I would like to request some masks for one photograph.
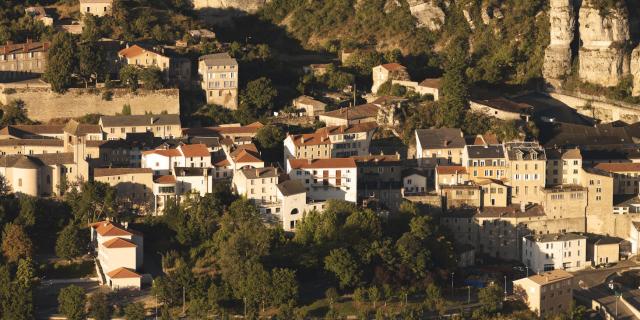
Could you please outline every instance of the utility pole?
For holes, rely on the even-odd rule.
[[[155,295],[155,320],[159,319],[157,318],[158,312],[158,307],[157,292]]]
[[[246,318],[247,314],[246,298],[247,297],[243,297],[244,311],[244,318]]]
[[[504,299],[506,302],[507,294],[507,277],[505,274],[504,279]]]
[[[454,272],[452,272],[451,275],[451,296],[453,300],[454,297]]]
[[[470,304],[471,296],[470,286],[467,286],[468,290],[468,302],[466,303]]]
[[[185,286],[183,286],[183,303],[182,314],[185,315],[186,313],[186,293]]]

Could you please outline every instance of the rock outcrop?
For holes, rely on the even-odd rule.
[[[633,83],[632,96],[640,96],[640,45],[633,50],[631,55],[630,62],[630,71],[633,78]]]
[[[205,9],[209,8],[214,9],[232,9],[249,12],[254,12],[261,8],[265,3],[269,2],[269,0],[192,0],[195,9]]]
[[[441,28],[444,23],[445,19],[445,14],[443,10],[432,0],[407,0],[410,8],[411,14],[417,19],[418,23],[418,27],[425,27],[433,31],[437,31]]]
[[[546,48],[543,69],[543,74],[546,79],[558,79],[563,77],[570,73],[572,57],[571,44],[574,39],[576,21],[574,8],[572,0],[550,0],[550,45]]]
[[[579,13],[580,37],[582,44],[579,51],[580,62],[579,69],[579,76],[582,81],[609,87],[617,85],[624,76],[629,73],[628,61],[629,53],[626,48],[630,38],[628,10],[623,3],[612,9],[605,15],[592,5],[591,0],[584,0]]]

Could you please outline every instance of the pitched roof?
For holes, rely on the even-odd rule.
[[[356,161],[356,166],[394,166],[401,165],[402,163],[401,159],[399,154],[394,154],[392,155],[377,155],[359,156],[355,156],[349,157]]]
[[[63,134],[64,125],[10,125],[5,127],[0,130],[0,134],[4,135],[8,135],[21,136],[25,134],[38,135],[43,135],[50,134],[48,135],[59,134]]]
[[[286,180],[286,181],[279,183],[277,186],[280,191],[284,196],[288,196],[298,194],[304,193],[307,191],[301,180]]]
[[[252,151],[247,149],[241,149],[234,157],[234,162],[239,163],[245,163],[262,162],[262,160],[257,152]]]
[[[574,278],[574,276],[570,273],[562,269],[557,269],[530,276],[524,279],[530,280],[539,285],[543,285]]]
[[[132,242],[129,241],[121,238],[116,237],[116,238],[111,239],[102,243],[103,246],[110,249],[129,248],[134,248],[138,246]]]
[[[130,46],[119,51],[118,54],[120,56],[128,59],[137,57],[138,56],[147,52],[152,53],[156,55],[162,56],[166,56],[165,55],[161,53],[151,49],[145,48],[137,44],[133,44],[135,45]]]
[[[491,145],[489,146],[467,146],[468,155],[470,159],[480,159],[493,158],[491,159],[500,158],[505,158],[504,149],[501,145]]]
[[[94,223],[91,227],[95,228],[97,233],[102,236],[129,236],[134,234],[120,226],[108,221],[101,221],[103,222]]]
[[[505,207],[486,207],[480,210],[476,215],[476,217],[481,218],[513,218],[536,217],[540,217],[545,216],[542,206],[534,204],[525,206],[525,211],[521,211],[522,208],[516,204]]]
[[[317,100],[305,95],[302,95],[295,99],[296,102],[303,104],[310,105],[315,107],[320,108],[326,107],[326,103]]]
[[[288,159],[290,165],[292,169],[302,169],[325,168],[355,168],[356,166],[355,160],[351,158],[332,158],[328,159]]]
[[[640,171],[640,163],[599,163],[595,165],[595,168],[609,172],[636,172]]]
[[[142,153],[143,155],[156,154],[166,157],[178,157],[182,155],[182,153],[177,149],[156,149],[152,150],[144,151]]]
[[[141,278],[142,276],[130,269],[122,267],[121,267],[108,272],[107,275],[108,277],[114,279],[138,278]]]
[[[51,46],[51,42],[26,42],[28,43],[12,44],[7,44],[0,47],[0,54],[13,54],[33,52],[46,52]]]
[[[382,64],[381,66],[389,71],[395,71],[402,70],[406,70],[406,67],[398,63],[388,63],[386,64]]]
[[[432,129],[416,129],[416,135],[419,142],[423,149],[448,149],[463,148],[466,144],[462,131],[458,128],[436,128]]]
[[[439,174],[457,174],[455,173],[462,174],[466,174],[467,172],[465,167],[463,166],[437,166],[436,171]]]
[[[206,66],[238,66],[236,59],[232,58],[229,54],[225,52],[226,53],[218,53],[206,55],[199,57],[199,61],[204,62]]]
[[[153,170],[149,168],[95,168],[93,172],[94,177],[99,177],[112,176],[132,174],[152,174]]]
[[[0,146],[35,146],[56,147],[64,147],[64,141],[57,139],[2,139],[0,142]]]
[[[516,113],[529,113],[533,111],[533,107],[527,104],[515,102],[511,100],[501,97],[497,98],[490,99],[484,100],[474,99],[470,100],[481,105],[491,108],[507,112]]]
[[[177,114],[160,114],[156,115],[125,115],[103,116],[99,119],[103,127],[119,127],[142,126],[150,126],[173,125],[180,125],[180,116]]]
[[[428,178],[428,173],[422,170],[414,168],[407,168],[402,171],[402,178],[407,177],[415,174],[426,178],[427,176]]]
[[[29,163],[37,164],[39,166],[50,165],[67,164],[71,164],[75,163],[73,153],[46,153],[48,154],[21,155],[10,155],[0,156],[0,167],[5,167],[24,166],[27,158]],[[29,168],[33,168],[33,164],[29,164]]]
[[[426,78],[428,79],[424,79],[421,83],[420,81],[419,86],[423,87],[434,88],[440,89],[442,86],[442,78]]]
[[[505,148],[507,149],[507,155],[510,160],[546,160],[546,155],[545,151],[538,143],[532,142],[514,142],[505,144]]]
[[[587,239],[587,237],[576,233],[554,233],[550,234],[546,234],[530,235],[525,236],[529,241],[540,242],[544,243],[548,242],[561,241],[566,241],[583,239]]]
[[[156,177],[154,180],[155,183],[162,184],[175,184],[176,182],[176,178],[172,175],[164,175],[162,176]]]
[[[67,133],[77,136],[83,136],[89,134],[94,134],[103,133],[99,125],[83,124],[76,121],[72,119],[64,126],[63,130]]]
[[[336,126],[330,126],[317,129],[315,133],[321,133],[330,135],[333,134],[356,133],[367,132],[375,130],[379,125],[375,122],[363,122],[365,123],[352,124],[348,125]]]
[[[183,145],[182,145],[178,148],[181,152],[183,156],[188,157],[209,157],[210,153],[206,145],[202,144],[195,144],[187,145],[189,144],[185,144]]]
[[[242,169],[240,170],[243,175],[248,179],[270,178],[277,177],[281,174],[280,173],[278,169],[273,167],[267,167],[263,168],[248,168]]]
[[[215,127],[186,128],[182,129],[184,135],[193,137],[202,136],[206,137],[213,136],[218,137],[230,135],[243,134],[248,134],[255,135],[259,129],[265,126],[259,122],[255,122],[246,126],[234,125],[227,125]]]

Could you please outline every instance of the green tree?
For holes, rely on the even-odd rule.
[[[339,295],[336,289],[332,287],[329,287],[325,292],[325,298],[328,300],[330,309],[333,308],[333,304],[338,301]]]
[[[86,318],[86,314],[85,309],[86,299],[85,290],[80,287],[73,285],[71,285],[60,290],[58,297],[58,311],[65,316],[70,320],[82,320]]]
[[[136,91],[139,87],[140,67],[133,65],[125,65],[120,69],[119,74],[119,78],[122,83],[128,85],[132,91]]]
[[[47,54],[47,64],[43,79],[51,84],[52,90],[56,92],[62,92],[72,84],[73,80],[73,74],[77,72],[78,68],[78,62],[76,58],[77,47],[76,46],[76,41],[72,35],[66,32],[60,32],[54,36],[49,50]]]
[[[33,294],[31,286],[25,286],[16,281],[8,283],[8,295],[0,302],[2,315],[2,319],[21,320],[27,320],[34,319],[34,315]]]
[[[75,224],[71,223],[64,228],[59,234],[56,242],[55,251],[57,256],[64,259],[70,260],[74,258],[78,257],[83,254],[85,247],[86,242],[80,233],[79,227]]]
[[[245,89],[242,91],[240,99],[241,108],[245,108],[248,113],[256,118],[263,116],[273,111],[275,98],[278,96],[278,92],[273,85],[271,80],[265,77],[261,77],[248,83]]]
[[[426,309],[431,311],[435,311],[441,314],[445,309],[445,301],[442,296],[440,288],[431,282],[426,288],[425,293],[425,297],[424,304]]]
[[[32,124],[33,122],[28,118],[25,104],[23,100],[18,99],[10,101],[7,105],[2,106],[2,120],[0,121],[0,125],[5,126],[9,125],[24,124]]]
[[[26,257],[28,258],[18,260],[18,265],[16,273],[16,279],[19,284],[26,287],[30,287],[35,276],[35,271],[31,257]]]
[[[111,319],[112,310],[109,304],[107,296],[101,292],[97,292],[89,296],[88,302],[89,306],[88,308],[89,310],[88,315],[96,320],[107,320]]]
[[[339,248],[330,251],[330,255],[325,258],[325,269],[334,273],[338,280],[341,288],[357,286],[361,280],[361,273],[360,266],[357,260],[353,257],[349,251],[343,248]]]
[[[97,84],[99,74],[105,72],[106,66],[106,62],[102,48],[94,41],[86,41],[78,44],[78,75],[82,78],[85,83],[86,88],[91,80],[94,78]]]
[[[157,90],[163,88],[163,73],[159,68],[155,67],[147,67],[149,68],[144,68],[140,70],[139,74],[139,78],[142,83],[144,88],[148,90]]]
[[[13,223],[9,223],[5,225],[2,236],[2,250],[4,255],[9,262],[16,262],[20,260],[18,259],[31,257],[33,250],[33,246],[31,241],[27,234],[24,230],[22,226]]]
[[[502,304],[503,297],[503,290],[499,285],[493,284],[479,290],[478,295],[478,299],[482,306],[480,309],[487,314],[494,314],[499,311]]]
[[[145,318],[145,313],[144,304],[140,303],[131,303],[126,306],[124,311],[126,320],[144,320]]]
[[[280,268],[276,268],[271,271],[271,304],[276,306],[285,305],[291,301],[295,301],[297,299],[298,291],[298,284],[296,278],[295,271],[293,270]]]
[[[266,125],[258,130],[256,134],[255,139],[259,146],[264,149],[277,149],[282,147],[283,142],[285,138],[285,135],[282,129],[276,126],[272,125]]]
[[[124,104],[122,108],[121,113],[123,115],[130,115],[132,114],[131,107],[129,104]]]
[[[467,61],[466,51],[458,46],[448,51],[448,62],[445,67],[445,71],[442,83],[443,98],[438,109],[438,121],[441,126],[452,127],[460,127],[464,118],[464,113],[467,107],[468,103],[469,90],[466,75],[466,70],[468,66]]]

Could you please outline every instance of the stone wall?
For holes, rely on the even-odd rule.
[[[56,93],[47,88],[14,88],[15,93],[4,93],[10,90],[0,90],[0,102],[4,104],[19,99],[24,101],[29,119],[45,122],[55,118],[74,118],[93,113],[108,115],[113,115],[122,111],[122,107],[126,104],[130,104],[132,114],[159,113],[166,112],[172,114],[180,114],[179,89],[168,89],[153,91],[140,90],[134,93],[126,89],[112,89],[113,94],[110,101],[104,100],[102,95],[103,91],[94,89],[71,89],[63,94]]]
[[[554,93],[547,93],[553,98],[561,102],[574,109],[579,113],[588,117],[593,117],[604,122],[610,122],[620,120],[630,123],[640,122],[640,107],[626,103],[610,101],[599,97],[578,93],[562,93],[556,92]],[[592,110],[583,107],[590,102],[593,108]]]

